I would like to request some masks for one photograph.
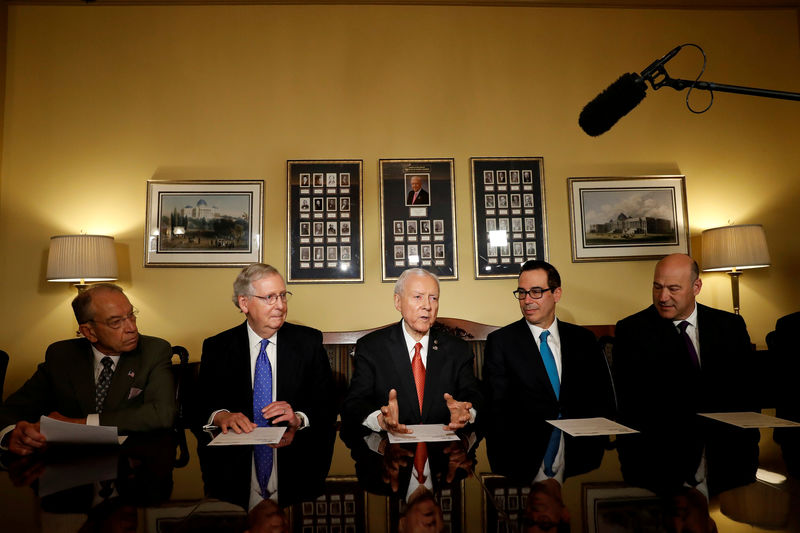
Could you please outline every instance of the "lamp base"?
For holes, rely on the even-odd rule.
[[[740,308],[739,285],[739,277],[741,276],[742,272],[735,270],[727,273],[731,276],[731,280],[732,296],[734,313],[739,316],[740,312]]]

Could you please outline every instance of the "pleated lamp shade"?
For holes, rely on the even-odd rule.
[[[47,280],[53,282],[71,282],[76,283],[98,281],[112,281],[118,278],[118,267],[114,245],[114,238],[109,236],[95,235],[61,235],[51,237],[48,259]]]
[[[751,225],[736,225],[709,229],[702,232],[702,255],[704,271],[723,271],[738,270],[767,267],[771,264],[764,230],[761,225],[755,224]]]

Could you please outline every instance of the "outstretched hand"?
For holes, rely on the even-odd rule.
[[[446,429],[453,430],[463,428],[470,422],[472,417],[470,411],[472,407],[471,402],[460,402],[454,399],[449,393],[445,393],[444,398],[446,402],[448,410],[450,411],[450,422]]]
[[[397,393],[395,389],[391,389],[389,392],[389,397],[388,404],[380,408],[381,412],[378,417],[378,423],[382,429],[389,432],[407,434],[413,432],[403,424],[399,423],[399,410],[397,398]]]

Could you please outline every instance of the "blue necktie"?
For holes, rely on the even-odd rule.
[[[561,430],[557,428],[554,428],[551,433],[547,448],[543,460],[544,472],[549,478],[554,476],[553,466],[559,447],[561,435]]]
[[[265,419],[261,413],[262,409],[272,402],[272,368],[265,349],[269,343],[269,339],[262,339],[259,353],[256,364],[253,382],[253,413],[254,421],[258,427],[265,427],[270,425],[269,420]],[[254,450],[254,458],[257,478],[261,489],[262,497],[267,498],[267,485],[273,468],[273,448],[267,445],[255,445]]]
[[[539,350],[546,370],[554,392],[557,399],[559,399],[560,389],[560,383],[556,364],[554,356],[548,345],[547,338],[551,333],[545,329],[540,335],[540,345]]]

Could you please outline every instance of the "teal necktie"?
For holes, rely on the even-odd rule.
[[[540,335],[540,345],[539,350],[547,373],[556,397],[558,400],[560,392],[560,383],[556,364],[554,356],[547,343],[547,338],[551,333],[545,329]]]

